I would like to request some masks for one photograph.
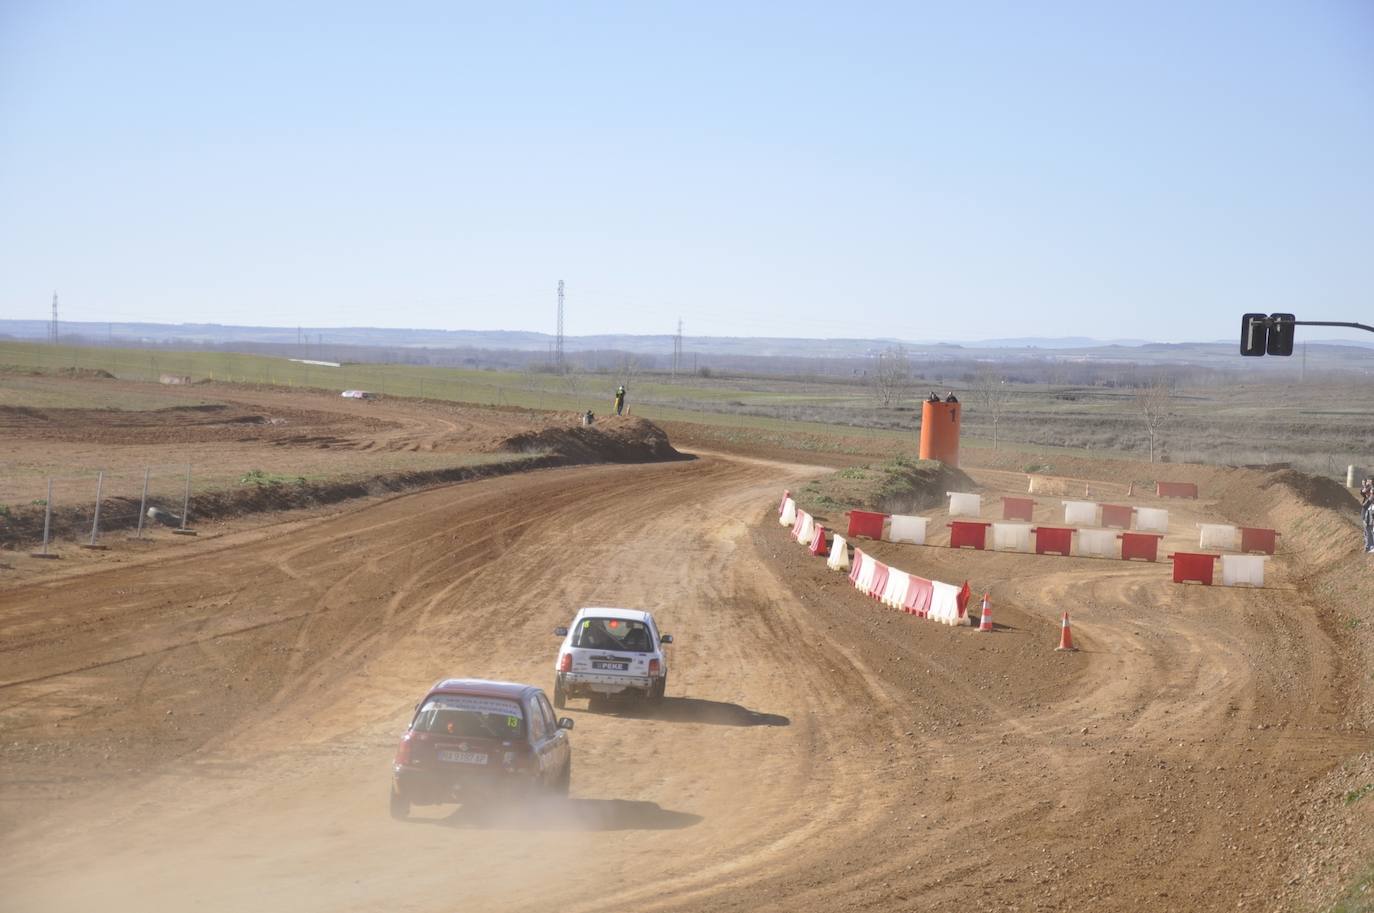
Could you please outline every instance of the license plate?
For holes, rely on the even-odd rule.
[[[626,671],[628,668],[628,663],[622,662],[592,661],[592,669],[612,671]]]
[[[442,750],[438,752],[440,761],[473,764],[486,764],[488,755],[484,753],[453,751],[449,750]]]

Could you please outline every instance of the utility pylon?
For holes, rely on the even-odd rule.
[[[677,326],[677,332],[674,338],[674,347],[672,365],[672,374],[675,381],[681,364],[682,354],[682,342],[683,320],[679,318]]]
[[[565,373],[564,352],[564,280],[559,279],[557,293],[557,319],[555,353],[555,366],[557,373],[561,374]]]
[[[51,315],[51,319],[48,337],[50,343],[56,345],[59,341],[58,295],[55,291],[52,298]]]

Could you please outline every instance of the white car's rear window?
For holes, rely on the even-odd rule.
[[[572,646],[577,648],[607,650],[622,652],[652,652],[654,648],[652,633],[643,621],[609,618],[585,618],[575,627]]]

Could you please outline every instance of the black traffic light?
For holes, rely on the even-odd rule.
[[[1270,315],[1272,319],[1272,323],[1268,330],[1266,351],[1269,355],[1284,356],[1291,356],[1294,348],[1295,324],[1295,315],[1290,313],[1275,313]]]
[[[1240,353],[1244,356],[1264,356],[1268,348],[1268,329],[1264,321],[1269,317],[1262,313],[1245,313],[1242,319]],[[1291,337],[1292,329],[1290,325],[1289,330],[1289,344],[1291,353]]]

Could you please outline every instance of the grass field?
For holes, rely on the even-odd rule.
[[[951,378],[915,378],[906,399],[882,408],[862,378],[839,380],[720,376],[679,379],[647,375],[523,373],[407,365],[347,364],[337,368],[301,364],[278,358],[220,352],[147,350],[4,343],[0,345],[0,367],[47,372],[100,370],[123,379],[154,381],[163,373],[205,380],[331,390],[361,388],[385,395],[542,410],[608,412],[616,383],[627,382],[631,412],[658,421],[709,426],[711,435],[755,438],[792,449],[883,454],[911,453],[919,420],[919,401],[928,389],[955,389],[964,401],[964,442],[969,448],[991,447],[993,428],[970,391]],[[1288,463],[1310,472],[1342,478],[1347,464],[1374,466],[1374,384],[1354,379],[1296,384],[1215,382],[1207,387],[1176,390],[1158,443],[1168,460],[1235,464]],[[1149,442],[1131,388],[1027,385],[1009,387],[1011,400],[996,430],[1000,449],[1024,453],[1028,464],[1063,451],[1108,458],[1146,459]],[[0,390],[0,405],[18,395],[11,391]],[[142,408],[136,400],[122,408]]]

